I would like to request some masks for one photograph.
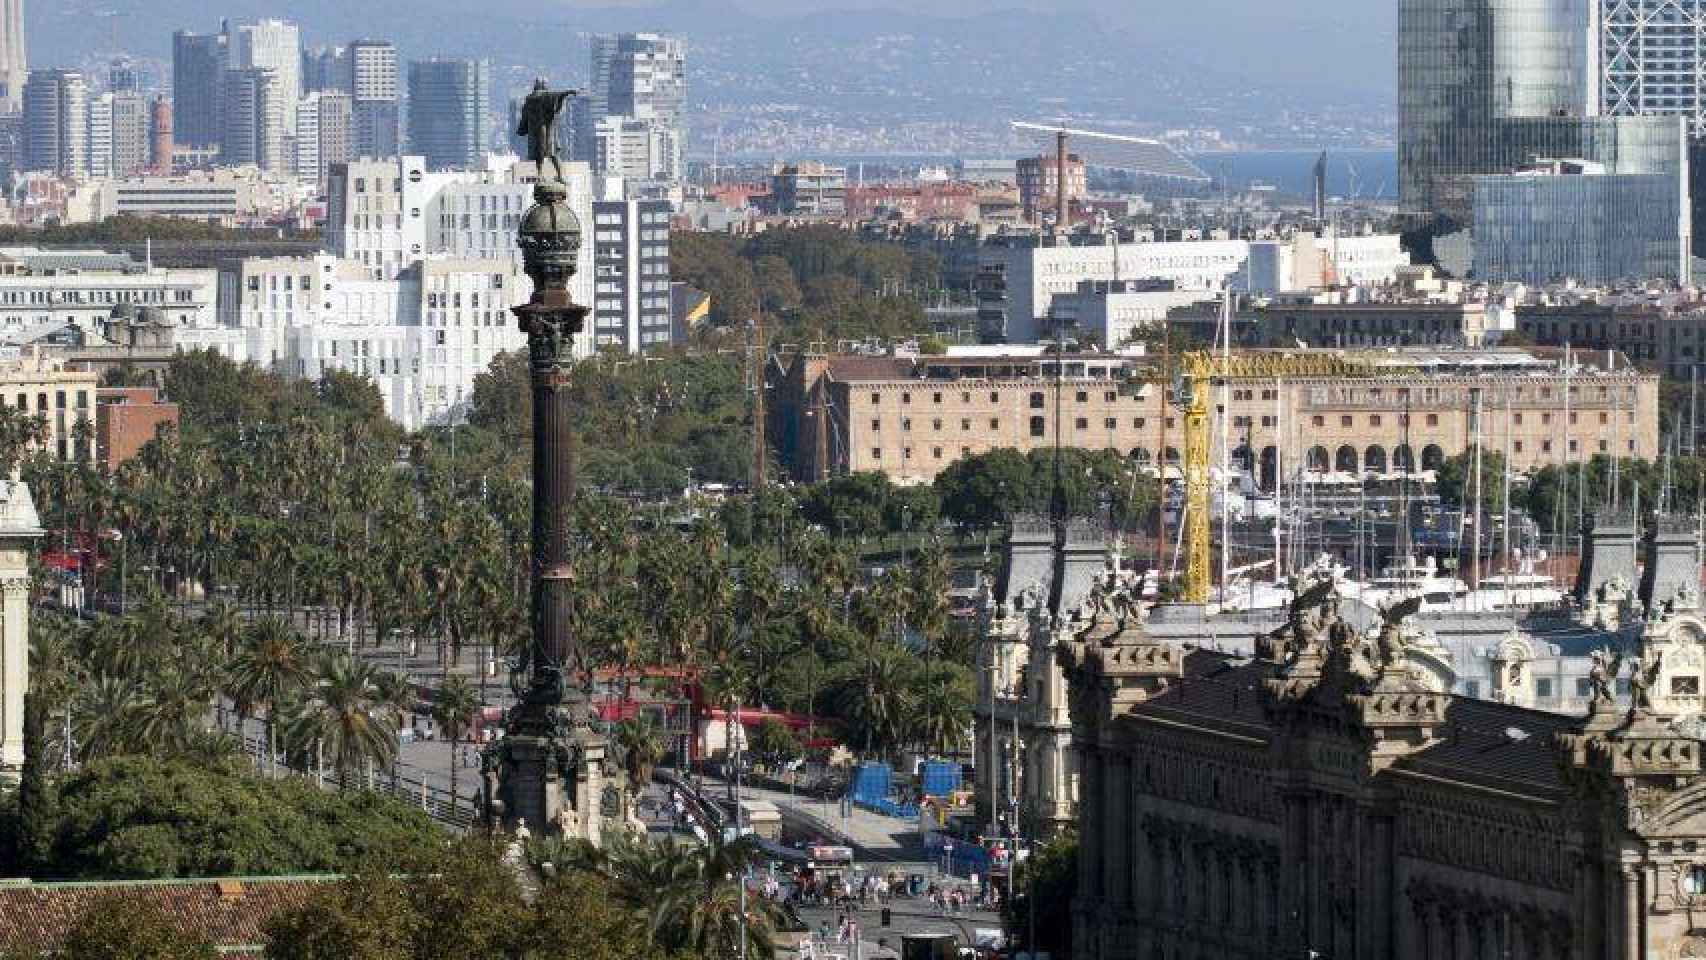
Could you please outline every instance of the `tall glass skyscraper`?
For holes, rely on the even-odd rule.
[[[1699,136],[1706,127],[1706,103],[1700,71],[1706,63],[1706,0],[1594,0],[1599,18],[1597,34],[1600,71],[1600,109],[1611,115],[1679,115],[1685,117],[1691,135]]]
[[[485,60],[432,59],[410,62],[408,72],[408,143],[411,151],[424,157],[430,170],[481,169],[490,146],[490,65]]]
[[[1582,118],[1590,115],[1596,76],[1588,4],[1569,0],[1399,0],[1398,39],[1399,181],[1401,205],[1410,212],[1439,215],[1459,223],[1469,215],[1471,175],[1505,172],[1535,153],[1521,140],[1524,132],[1539,132],[1535,127],[1508,127],[1502,122],[1514,118]]]
[[[223,118],[221,102],[227,58],[228,38],[223,34],[202,35],[180,30],[173,35],[173,86],[174,132],[177,143],[199,148],[218,146],[223,136]]]
[[[591,83],[585,111],[575,114],[572,139],[584,150],[593,150],[601,121],[619,118],[608,130],[633,129],[641,123],[651,130],[645,137],[655,155],[642,164],[663,180],[678,180],[683,174],[682,154],[686,91],[685,48],[681,39],[654,33],[595,35],[591,42]]]

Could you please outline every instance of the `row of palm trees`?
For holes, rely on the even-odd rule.
[[[33,618],[31,641],[31,684],[50,714],[62,718],[47,743],[47,758],[60,764],[92,762],[108,756],[141,753],[187,756],[210,762],[233,759],[243,751],[241,736],[246,721],[255,716],[264,722],[267,744],[262,763],[265,775],[279,776],[281,755],[286,767],[305,773],[331,769],[345,781],[373,786],[380,771],[395,771],[400,727],[417,704],[417,690],[403,678],[308,638],[279,616],[242,617],[232,606],[216,602],[195,618],[181,616],[160,594],[152,594],[127,616],[81,620],[45,611]],[[455,750],[472,725],[478,698],[466,680],[456,675],[439,690],[431,711],[450,744],[454,795]]]
[[[242,617],[272,617],[352,656],[388,645],[432,644],[438,663],[454,672],[471,646],[479,649],[483,684],[488,660],[516,656],[529,640],[530,495],[525,451],[477,428],[462,427],[456,456],[448,433],[417,433],[400,450],[395,435],[363,421],[299,417],[287,423],[168,431],[114,473],[37,456],[25,466],[46,526],[120,535],[99,540],[101,593],[110,601],[167,589],[182,603],[208,597]],[[876,579],[863,572],[851,545],[803,524],[786,493],[771,493],[755,506],[736,546],[726,517],[708,509],[658,513],[623,500],[583,493],[568,520],[578,544],[573,624],[595,667],[620,674],[624,693],[650,668],[669,667],[677,674],[676,697],[700,680],[713,704],[774,705],[834,719],[849,744],[875,754],[910,744],[935,750],[953,750],[964,738],[970,712],[970,644],[950,624],[945,601],[949,567],[943,550],[927,543]],[[257,705],[286,702],[283,687],[302,675],[282,638],[255,652],[268,666],[248,700]]]

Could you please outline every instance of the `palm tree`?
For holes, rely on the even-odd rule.
[[[900,728],[906,712],[906,654],[892,641],[865,637],[859,640],[843,680],[839,698],[843,716],[851,730],[862,737],[864,754],[871,756],[887,749],[900,740]]]
[[[920,746],[937,755],[945,755],[962,745],[969,727],[973,693],[970,687],[970,679],[963,668],[951,664],[939,663],[933,668],[922,672],[917,678],[918,690],[914,700],[913,733]]]
[[[609,845],[598,868],[612,881],[612,890],[618,899],[644,916],[651,942],[667,950],[722,960],[731,960],[741,953],[741,889],[751,865],[760,859],[761,851],[749,836],[727,843],[714,834],[703,844],[683,844],[670,839],[658,843],[637,837]],[[748,897],[745,920],[747,955],[755,960],[774,958],[773,933],[778,915],[774,906],[761,898]]]
[[[399,735],[406,718],[414,709],[417,697],[415,687],[401,674],[388,671],[377,671],[374,678],[376,700],[392,715],[394,725]],[[394,793],[397,781],[395,756],[390,766]]]
[[[296,633],[280,617],[268,616],[253,622],[244,642],[244,648],[234,660],[231,669],[230,690],[234,700],[242,704],[267,708],[267,724],[269,772],[276,775],[278,706],[304,689],[311,676],[311,653]]]
[[[137,732],[143,742],[169,753],[180,753],[200,728],[199,721],[206,716],[208,704],[208,689],[191,664],[168,662],[153,672],[146,684],[147,698],[136,711]]]
[[[448,674],[438,689],[432,709],[433,720],[450,742],[450,788],[453,811],[459,798],[457,791],[458,747],[462,738],[468,734],[479,705],[474,689],[462,675]]]
[[[632,796],[637,800],[650,781],[653,769],[663,759],[664,749],[662,733],[658,726],[649,715],[638,714],[620,722],[615,729],[615,739],[622,752],[622,761],[627,774]]]
[[[340,652],[323,658],[311,698],[306,701],[290,724],[289,738],[296,749],[305,752],[311,749],[330,761],[343,783],[348,784],[353,773],[370,770],[372,765],[389,763],[397,753],[397,731],[389,707],[378,698],[373,667]]]
[[[134,681],[102,674],[79,690],[72,705],[73,733],[78,761],[85,763],[102,757],[132,752],[138,742],[137,717],[143,703],[142,691]]]

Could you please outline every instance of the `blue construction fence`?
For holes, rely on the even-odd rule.
[[[927,853],[943,872],[962,878],[968,878],[975,873],[982,880],[990,877],[991,859],[990,851],[979,844],[957,839],[937,831],[931,831],[925,834],[925,848]]]
[[[908,798],[898,798],[896,779],[891,764],[868,760],[854,769],[849,786],[849,795],[854,805],[886,815],[915,820],[919,815],[919,807]],[[919,765],[918,783],[922,797],[946,797],[960,788],[963,781],[963,771],[960,764],[948,761],[930,760]]]

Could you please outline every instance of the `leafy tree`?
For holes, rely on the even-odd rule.
[[[772,314],[781,314],[798,309],[802,303],[802,294],[794,273],[788,262],[779,256],[770,255],[759,257],[754,263],[755,280],[760,291],[760,302],[765,311]]]
[[[1436,472],[1436,487],[1442,501],[1451,505],[1466,508],[1472,508],[1476,494],[1474,465],[1475,454],[1472,449],[1446,459]],[[1504,505],[1503,480],[1506,470],[1503,452],[1483,447],[1481,456],[1479,496],[1482,510],[1490,515],[1502,512]]]
[[[1000,448],[989,452],[960,459],[938,474],[934,486],[942,501],[942,511],[947,518],[965,528],[986,528],[1004,523],[1015,514],[1035,507],[1032,466],[1023,453],[1011,448]]]
[[[44,742],[45,704],[39,694],[28,692],[25,696],[23,725],[24,759],[18,793],[17,847],[13,862],[27,870],[38,869],[47,864],[52,840],[53,799],[52,790],[45,773]]]
[[[415,931],[414,956],[418,960],[474,960],[511,955],[525,939],[527,912],[513,871],[500,866],[503,838],[475,836],[452,846],[437,862],[432,873],[413,881],[410,896],[420,921]]]
[[[682,885],[691,878],[677,875],[639,900],[624,895],[608,873],[592,871],[610,864],[592,851],[559,849],[547,856],[533,855],[563,868],[544,872],[539,891],[530,905],[523,901],[512,866],[504,862],[501,839],[472,836],[415,865],[416,879],[404,879],[375,866],[363,866],[335,884],[327,884],[305,904],[274,916],[267,924],[267,960],[484,960],[495,957],[534,960],[691,960],[694,955],[655,943],[648,921],[669,884]]]
[[[441,844],[441,835],[424,813],[411,805],[363,792],[329,793],[301,780],[262,780],[231,767],[203,767],[181,760],[164,761],[145,757],[119,757],[93,762],[59,782],[51,859],[32,875],[41,878],[145,879],[190,876],[247,875],[338,871],[367,857],[381,857],[386,863],[405,864],[429,855]]]
[[[409,898],[408,881],[375,866],[364,865],[298,908],[275,915],[263,927],[267,939],[266,958],[274,960],[413,960],[413,942],[419,922]]]
[[[1020,862],[1013,871],[1012,886],[1013,894],[1003,902],[1002,916],[1004,925],[1015,944],[1030,945],[1031,905],[1034,890],[1035,908],[1035,950],[1059,957],[1072,957],[1072,920],[1070,909],[1075,896],[1078,871],[1078,838],[1069,834],[1054,839],[1034,849],[1031,856]]]
[[[115,893],[96,900],[72,925],[70,934],[60,946],[57,955],[85,960],[215,960],[220,955],[212,943],[184,930],[156,903],[144,897]]]
[[[596,874],[583,871],[566,872],[545,885],[534,905],[522,946],[523,956],[536,960],[687,960],[687,954],[669,951],[648,941],[645,926],[635,918],[634,912],[615,898],[610,881]]]
[[[384,403],[376,384],[370,378],[335,369],[325,373],[316,385],[317,398],[326,410],[336,417],[376,424],[385,423]]]
[[[793,760],[801,754],[802,748],[798,738],[789,726],[774,717],[763,720],[754,733],[752,741],[752,751],[768,764],[777,765]]]
[[[833,478],[826,482],[809,488],[801,499],[800,508],[805,520],[833,533],[854,537],[875,537],[890,527],[887,521],[889,504],[898,490],[886,475],[876,472],[863,472]]]

